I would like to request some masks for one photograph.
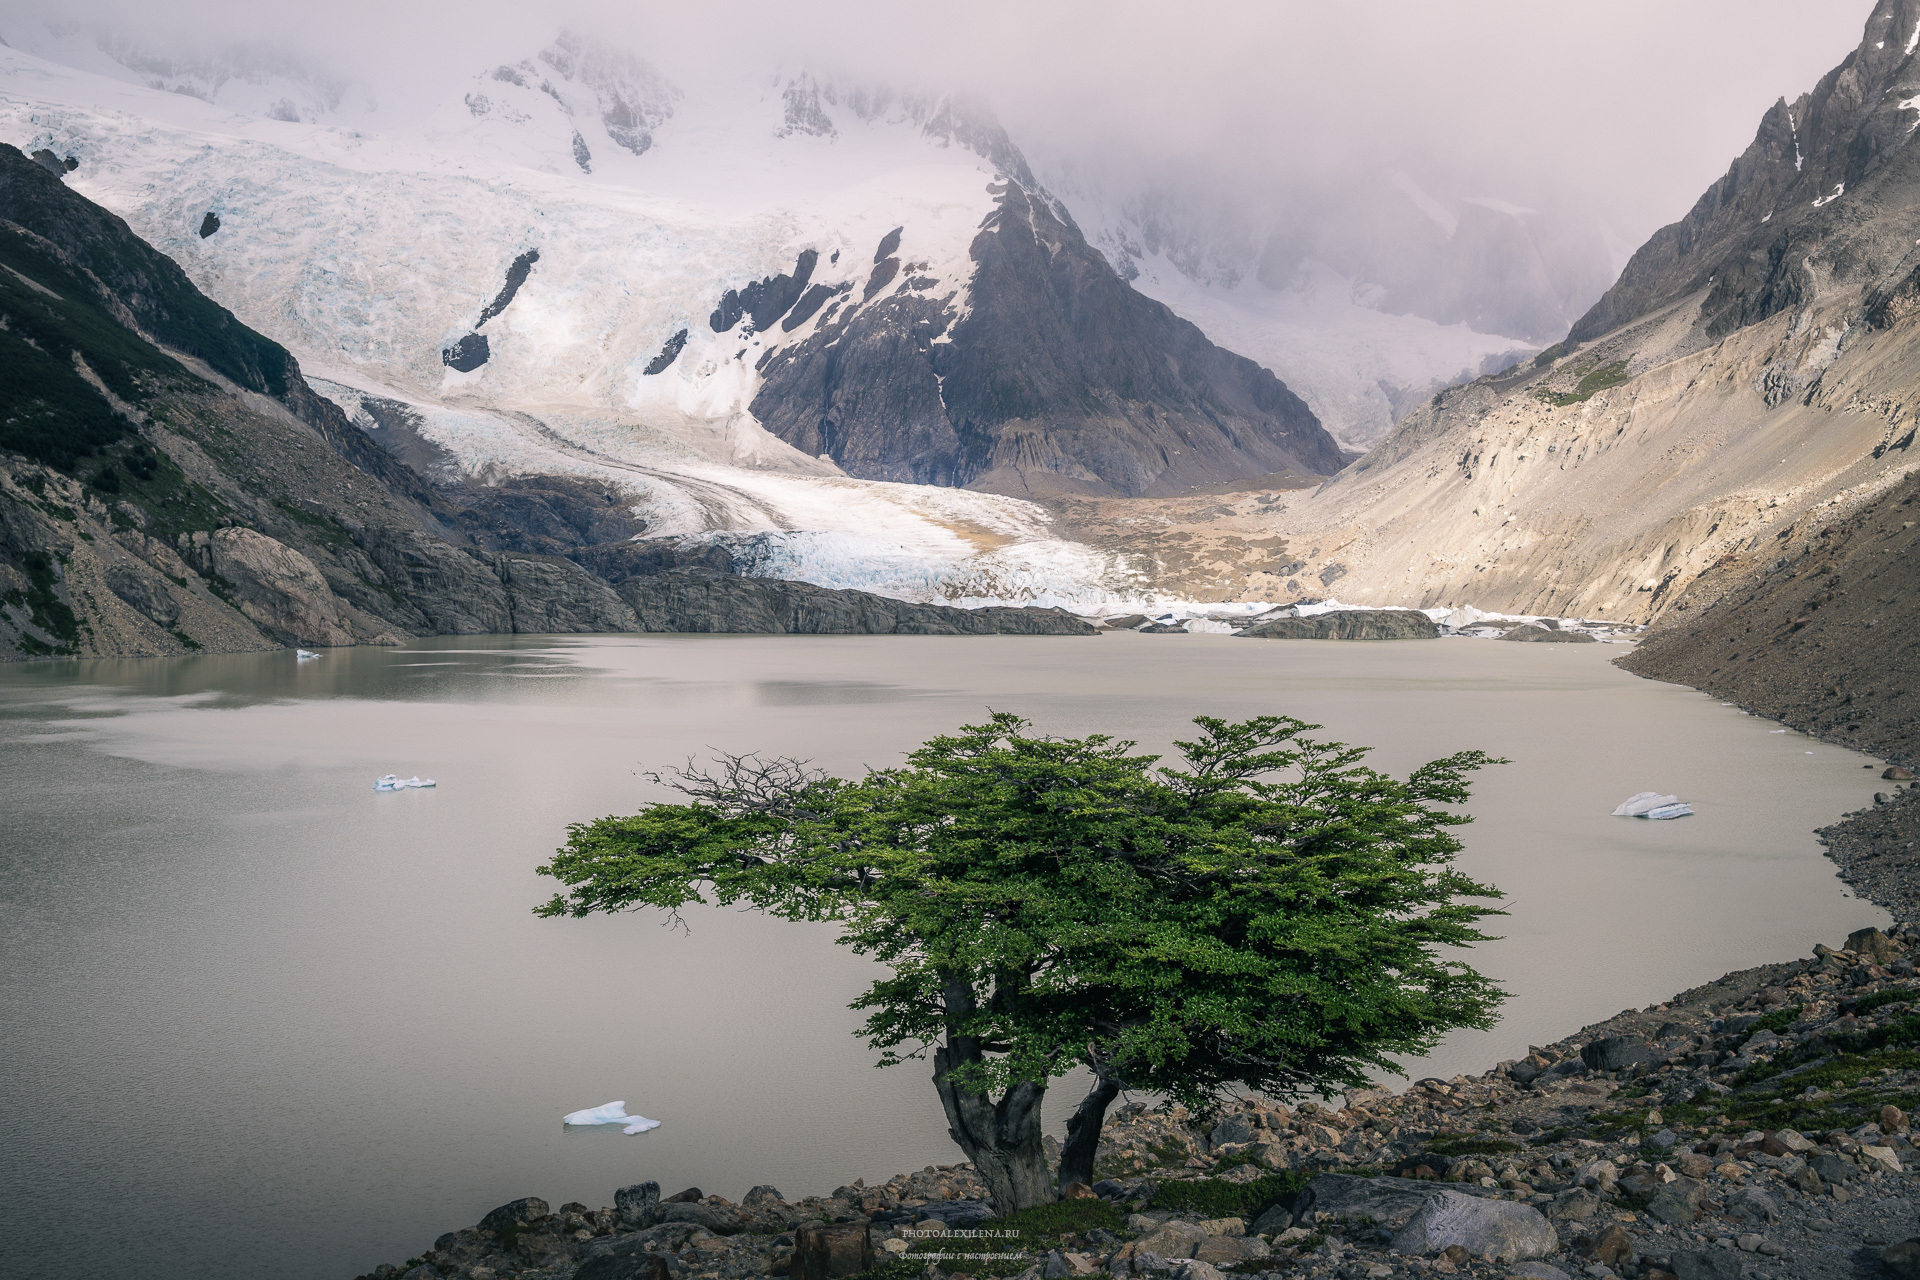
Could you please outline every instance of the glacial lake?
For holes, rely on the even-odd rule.
[[[1375,753],[1394,772],[1475,746],[1513,760],[1478,776],[1463,868],[1507,890],[1511,914],[1471,960],[1515,993],[1497,1030],[1453,1036],[1413,1076],[1472,1071],[1741,966],[1793,957],[1887,916],[1846,892],[1811,833],[1872,795],[1867,758],[1803,739],[1692,690],[1635,679],[1608,665],[1622,648],[1465,641],[1341,644],[1122,634],[1093,637],[465,637],[338,652],[301,664],[292,653],[0,666],[0,1003],[7,1053],[0,1079],[0,1198],[11,1224],[0,1275],[342,1279],[429,1248],[434,1237],[520,1195],[607,1205],[616,1187],[648,1178],[737,1198],[764,1182],[793,1198],[956,1158],[923,1065],[876,1071],[846,1006],[872,973],[826,931],[729,911],[689,911],[686,933],[644,916],[546,921],[529,914],[554,884],[533,874],[573,821],[631,809],[662,794],[641,774],[715,749],[797,754],[841,773],[891,763],[923,738],[1004,708],[1061,734],[1109,731],[1163,751],[1194,715],[1295,714]],[[652,1133],[562,1130],[561,1115],[615,1099],[665,1123]],[[1680,793],[1698,816],[1664,824],[1608,817],[1620,799],[1649,788]],[[375,794],[373,778],[388,772],[437,778],[437,790]],[[1073,1102],[1063,1087],[1048,1104],[1055,1133]]]

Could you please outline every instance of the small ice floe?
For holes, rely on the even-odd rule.
[[[434,788],[438,785],[434,779],[423,779],[416,775],[403,780],[396,775],[390,774],[378,778],[373,786],[376,791],[389,792],[410,789]]]
[[[317,652],[296,648],[296,656],[298,661],[315,660],[321,658],[323,655]]]
[[[1642,792],[1624,802],[1613,811],[1612,816],[1642,817],[1655,820],[1665,820],[1693,815],[1691,806],[1674,795],[1665,795],[1654,792]]]
[[[623,1133],[636,1134],[659,1127],[662,1122],[635,1115],[628,1115],[625,1110],[625,1101],[621,1100],[570,1113],[563,1117],[563,1124],[570,1126],[600,1126],[618,1124],[623,1126]]]

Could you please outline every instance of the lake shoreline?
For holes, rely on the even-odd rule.
[[[1480,1074],[1352,1094],[1343,1107],[1232,1104],[1208,1123],[1134,1104],[1116,1110],[1102,1138],[1096,1197],[1123,1217],[1124,1229],[1063,1233],[1020,1280],[1098,1273],[1217,1280],[1234,1271],[1273,1280],[1332,1275],[1619,1276],[1626,1280],[1851,1277],[1862,1264],[1920,1277],[1920,1186],[1907,1113],[1920,1097],[1920,1055],[1901,1052],[1920,1037],[1914,958],[1920,955],[1920,791],[1888,784],[1884,799],[1816,832],[1842,880],[1895,917],[1891,931],[1863,930],[1809,958],[1740,969],[1642,1010],[1629,1009]],[[516,1200],[401,1267],[381,1266],[361,1280],[535,1280],[744,1280],[817,1266],[794,1256],[795,1230],[805,1223],[864,1227],[870,1262],[899,1256],[930,1219],[971,1226],[986,1215],[980,1181],[963,1162],[786,1204],[772,1187],[756,1187],[740,1205],[690,1189],[649,1216],[629,1207],[640,1187],[621,1189],[614,1209]],[[1251,1191],[1269,1170],[1311,1179],[1299,1215],[1269,1204],[1260,1215],[1207,1217],[1162,1192],[1168,1184]],[[1419,1236],[1418,1206],[1448,1194],[1497,1202],[1452,1250],[1400,1251],[1440,1237]],[[1317,1223],[1316,1216],[1363,1217],[1394,1230]],[[1871,1114],[1877,1119],[1821,1130],[1814,1122]]]

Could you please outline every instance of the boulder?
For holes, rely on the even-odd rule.
[[[116,597],[163,628],[172,628],[178,621],[182,610],[160,575],[134,562],[125,561],[109,564],[104,575],[106,585]]]
[[[1557,1223],[1585,1223],[1606,1204],[1601,1198],[1585,1188],[1578,1188],[1558,1195],[1544,1210],[1549,1218]]]
[[[1901,1158],[1890,1148],[1869,1144],[1860,1148],[1860,1168],[1871,1169],[1876,1173],[1901,1173]]]
[[[658,1253],[636,1250],[619,1253],[609,1251],[590,1258],[574,1272],[573,1280],[671,1280],[666,1258]]]
[[[250,528],[231,527],[192,535],[194,549],[217,587],[226,591],[235,607],[274,639],[283,643],[317,646],[353,645],[356,639],[341,617],[339,601],[314,563],[298,551]]]
[[[640,1230],[653,1226],[659,1220],[660,1188],[657,1181],[650,1180],[615,1190],[615,1206],[623,1226],[630,1230]]]
[[[1884,1271],[1897,1280],[1920,1280],[1920,1236],[1890,1245],[1881,1251],[1879,1260]]]
[[[1354,609],[1330,612],[1304,617],[1282,617],[1263,622],[1238,633],[1241,637],[1275,639],[1386,640],[1439,638],[1439,628],[1426,614],[1417,610]]]
[[[1729,1250],[1676,1252],[1671,1259],[1672,1270],[1680,1280],[1741,1280],[1743,1260],[1739,1253]]]
[[[1272,1251],[1267,1244],[1256,1237],[1221,1235],[1209,1235],[1195,1246],[1192,1255],[1194,1259],[1220,1267],[1232,1267],[1244,1262],[1269,1257]]]
[[[856,1222],[843,1224],[806,1225],[795,1228],[795,1241],[789,1272],[790,1280],[824,1280],[856,1274],[875,1266],[875,1254],[867,1224]]]
[[[1814,1150],[1816,1145],[1797,1132],[1789,1130],[1781,1130],[1768,1133],[1761,1140],[1761,1150],[1768,1155],[1778,1157],[1801,1155]]]
[[[1871,959],[1875,964],[1885,965],[1892,964],[1901,953],[1902,949],[1895,941],[1877,928],[1867,928],[1848,935],[1844,949]]]
[[[1438,1194],[1478,1194],[1474,1188],[1446,1187],[1427,1181],[1390,1177],[1369,1178],[1342,1174],[1322,1174],[1313,1178],[1294,1204],[1294,1223],[1311,1228],[1321,1213],[1349,1218],[1367,1217],[1383,1228],[1396,1231]],[[1264,1215],[1255,1225],[1256,1234],[1262,1232],[1271,1215]]]
[[[1581,1049],[1581,1059],[1590,1069],[1598,1071],[1616,1071],[1653,1060],[1653,1053],[1644,1039],[1628,1036],[1612,1036],[1588,1043]]]
[[[552,1213],[549,1204],[538,1197],[525,1197],[500,1206],[486,1214],[478,1224],[480,1229],[497,1233],[526,1225],[545,1217]]]
[[[1593,1261],[1612,1267],[1637,1261],[1638,1251],[1632,1239],[1621,1225],[1615,1224],[1602,1232],[1585,1252]]]
[[[913,1210],[916,1221],[937,1220],[954,1229],[969,1229],[978,1227],[995,1216],[991,1206],[988,1202],[959,1200],[961,1201],[934,1201]]]
[[[1858,1171],[1856,1167],[1846,1161],[1837,1153],[1828,1151],[1820,1153],[1808,1160],[1810,1169],[1827,1183],[1842,1183],[1854,1177]]]
[[[1201,1242],[1207,1238],[1207,1234],[1195,1224],[1176,1220],[1163,1224],[1136,1242],[1136,1253],[1148,1253],[1163,1259],[1191,1259]]]
[[[717,1235],[734,1235],[746,1230],[749,1225],[740,1210],[727,1206],[704,1202],[666,1202],[661,1205],[657,1219],[663,1223],[682,1223],[705,1228]]]
[[[1402,1253],[1429,1254],[1457,1244],[1476,1257],[1490,1257],[1503,1263],[1545,1257],[1559,1250],[1559,1240],[1552,1223],[1530,1205],[1463,1194],[1455,1190],[1439,1190],[1407,1220],[1394,1236],[1393,1249]]]
[[[1648,1214],[1669,1225],[1678,1226],[1691,1224],[1700,1216],[1706,1201],[1706,1186],[1697,1180],[1683,1176],[1677,1176],[1670,1182],[1666,1183],[1653,1192],[1647,1202],[1646,1210]]]

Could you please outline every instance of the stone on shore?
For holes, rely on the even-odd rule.
[[[1549,1256],[1560,1248],[1554,1226],[1536,1209],[1528,1205],[1467,1195],[1455,1190],[1438,1190],[1394,1235],[1393,1246],[1396,1251],[1424,1255],[1458,1244],[1472,1255],[1508,1263]]]

